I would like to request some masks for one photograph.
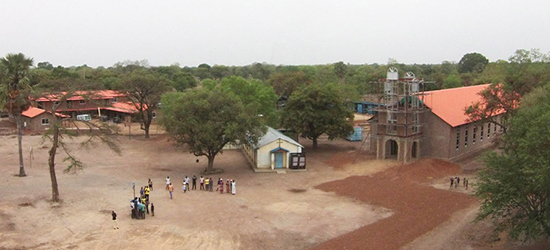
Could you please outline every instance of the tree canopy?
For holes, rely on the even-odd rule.
[[[462,73],[473,72],[482,72],[489,61],[486,57],[479,53],[469,53],[465,54],[459,62],[458,65],[458,72]]]
[[[232,76],[232,77],[222,79],[220,86],[221,88],[238,96],[242,103],[251,115],[262,116],[267,125],[276,126],[278,122],[278,118],[275,107],[276,107],[277,97],[272,87],[261,82],[261,81],[253,79],[248,80],[241,77]]]
[[[304,87],[296,91],[291,96],[284,109],[281,120],[283,127],[294,130],[303,137],[313,140],[313,148],[317,148],[317,140],[320,135],[327,134],[329,139],[334,139],[349,136],[353,131],[353,114],[346,101],[342,89],[334,84],[325,84],[315,83]]]
[[[149,138],[149,129],[153,119],[153,114],[159,103],[162,95],[167,89],[166,80],[155,74],[145,71],[135,71],[130,74],[126,75],[121,90],[127,93],[131,102],[138,111],[137,115],[140,121],[141,127],[145,132],[145,138]]]
[[[210,172],[214,171],[213,167],[215,156],[222,151],[224,146],[228,143],[247,142],[256,143],[259,137],[265,133],[265,128],[262,118],[251,112],[247,108],[236,95],[219,87],[212,90],[205,89],[195,90],[183,93],[179,92],[166,93],[162,98],[162,113],[161,122],[172,139],[178,146],[187,145],[187,149],[196,156],[204,156],[208,158],[208,166],[205,171]]]
[[[550,238],[550,203],[548,197],[550,197],[550,157],[550,117],[550,88],[547,84],[546,88],[538,88],[524,98],[516,115],[511,118],[511,125],[507,133],[503,137],[503,152],[491,152],[485,156],[486,169],[481,170],[478,174],[479,180],[475,195],[483,202],[476,220],[491,219],[496,226],[497,231],[508,231],[512,238],[526,240],[544,238]]]

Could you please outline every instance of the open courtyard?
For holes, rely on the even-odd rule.
[[[522,249],[546,249],[547,244],[522,246],[491,237],[487,231],[487,223],[471,224],[479,205],[461,185],[456,189],[448,189],[448,178],[459,175],[470,177],[471,172],[458,165],[438,160],[421,160],[408,166],[391,161],[378,161],[360,149],[362,142],[334,141],[320,140],[320,148],[313,152],[310,141],[301,140],[307,151],[307,172],[254,173],[241,150],[227,150],[215,159],[215,167],[223,169],[224,173],[207,177],[237,180],[237,195],[195,190],[183,193],[181,182],[185,176],[200,176],[207,163],[206,158],[198,158],[181,148],[175,148],[166,136],[156,135],[148,140],[138,137],[119,136],[122,155],[118,155],[101,145],[88,151],[78,148],[78,139],[69,143],[74,153],[87,165],[83,170],[68,174],[64,173],[63,153],[59,153],[57,159],[57,172],[62,203],[52,203],[50,178],[47,165],[48,143],[41,144],[41,136],[25,136],[23,140],[27,177],[22,178],[14,176],[18,171],[17,136],[9,135],[0,138],[0,185],[3,201],[0,205],[0,249],[124,249],[140,247],[146,249],[410,249],[487,249],[491,248]],[[148,215],[145,220],[133,220],[130,216],[130,201],[134,195],[131,183],[136,182],[136,195],[150,177],[155,185],[150,197],[155,206],[155,217]],[[176,188],[171,200],[163,182],[168,175]],[[114,231],[110,211],[117,211],[119,229]]]

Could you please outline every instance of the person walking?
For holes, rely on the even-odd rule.
[[[196,183],[197,177],[194,175],[192,179],[192,190],[196,190]]]
[[[465,187],[466,186],[467,178],[463,178],[463,187]]]
[[[149,177],[148,181],[148,185],[150,190],[153,190],[153,183],[151,179]]]
[[[166,181],[166,190],[170,189],[169,188],[169,186],[171,182],[170,183],[170,178],[171,177],[167,176]]]
[[[232,180],[231,186],[232,188],[232,195],[235,195],[236,193],[236,184],[235,180]]]
[[[113,212],[112,210],[112,219],[114,223],[114,227],[115,231],[117,229],[119,229],[117,221],[117,215],[114,210]]]
[[[185,182],[185,178],[182,183],[183,187],[181,188],[183,188],[183,192],[186,193],[187,189],[187,183]]]
[[[168,188],[170,195],[171,200],[173,197],[173,193],[172,195],[173,191],[173,185],[170,183],[169,182]]]
[[[151,203],[151,213],[153,217],[154,215],[154,203]]]
[[[200,190],[204,190],[204,181],[205,181],[202,175],[200,178]]]
[[[454,178],[450,178],[450,188],[454,187],[453,186]]]

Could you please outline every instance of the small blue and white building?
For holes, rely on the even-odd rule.
[[[291,168],[291,155],[300,154],[302,153],[304,147],[297,142],[274,128],[269,127],[265,135],[261,137],[256,145],[243,145],[243,150],[248,159],[252,164],[254,168],[261,169],[269,169],[273,170],[280,169],[287,169]]]

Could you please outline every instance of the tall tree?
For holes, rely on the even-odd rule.
[[[347,72],[347,66],[341,61],[333,64],[334,69],[334,73],[338,76],[339,80],[339,83],[342,84],[344,83]]]
[[[479,53],[469,53],[465,54],[459,62],[458,65],[458,72],[460,73],[475,72],[479,73],[483,71],[483,70],[486,64],[487,65],[489,61],[486,57]]]
[[[52,106],[49,111],[50,115],[50,127],[44,135],[44,139],[50,140],[51,144],[48,156],[48,163],[50,174],[52,193],[52,202],[60,202],[60,197],[55,166],[56,166],[56,157],[60,148],[66,155],[63,161],[69,163],[63,172],[75,171],[84,167],[84,163],[74,156],[65,141],[77,137],[83,136],[88,137],[80,144],[80,148],[87,148],[99,141],[107,145],[115,152],[120,154],[120,150],[117,143],[117,139],[115,136],[118,127],[107,123],[97,123],[85,121],[80,121],[76,122],[75,118],[65,117],[56,113],[61,105],[67,101],[67,99],[75,95],[75,92],[59,91],[54,89],[50,89],[46,92],[41,92],[42,97],[57,101]],[[93,96],[93,93],[84,94],[80,93],[78,94],[87,97]],[[66,90],[71,88],[66,85],[62,89]],[[60,87],[59,81],[55,86]]]
[[[204,172],[214,172],[214,159],[227,143],[246,142],[257,143],[259,137],[265,133],[265,127],[261,118],[248,110],[242,103],[237,96],[220,88],[216,88],[212,90],[203,89],[190,91],[185,93],[177,92],[166,93],[162,98],[162,111],[161,122],[177,145],[180,146],[187,145],[189,152],[197,156],[204,156],[208,158],[208,166]]]
[[[331,140],[348,136],[353,132],[353,113],[345,100],[343,91],[334,84],[324,84],[314,83],[295,91],[288,101],[283,111],[282,118],[282,126],[294,130],[303,137],[313,140],[313,149],[317,148],[318,143],[317,140],[319,136],[326,133]]]
[[[525,240],[543,238],[550,239],[550,203],[548,197],[550,197],[550,161],[548,157],[550,153],[550,104],[550,85],[543,88],[538,88],[524,98],[516,115],[511,118],[511,125],[507,133],[503,137],[503,150],[499,152],[490,152],[484,159],[487,167],[478,173],[478,184],[475,195],[481,200],[482,204],[476,220],[491,219],[496,226],[496,231],[508,231],[512,238]]]
[[[123,85],[123,91],[128,93],[129,99],[138,111],[137,115],[138,115],[141,127],[141,129],[145,131],[145,138],[149,138],[149,132],[150,126],[153,120],[153,114],[160,102],[161,96],[167,89],[166,81],[152,72],[148,71],[135,71],[129,75],[127,75]]]
[[[504,79],[503,82],[492,84],[480,94],[482,98],[480,101],[473,104],[466,109],[466,113],[469,117],[470,121],[492,122],[503,127],[505,134],[508,127],[506,123],[507,119],[514,115],[522,97],[530,92],[535,88],[539,87],[550,81],[550,64],[540,61],[540,55],[529,59],[519,59],[523,57],[530,57],[530,54],[525,55],[526,52],[517,51],[511,58],[515,58],[512,63],[500,63],[500,69],[505,71],[495,78],[497,80]],[[494,115],[502,112],[506,119],[496,120]]]
[[[303,71],[295,71],[291,72],[284,72],[272,74],[268,82],[272,85],[274,89],[276,94],[280,97],[289,97],[297,88],[305,85],[309,85],[312,81],[311,76],[307,76]]]
[[[516,92],[507,84],[492,84],[479,93],[481,100],[474,103],[466,108],[465,113],[468,117],[469,122],[493,123],[503,128],[503,132],[507,133],[508,124],[507,124],[509,117],[513,116],[519,104],[519,102],[522,96]],[[501,117],[500,120],[496,118]]]
[[[3,66],[3,83],[4,87],[2,95],[2,103],[4,103],[4,108],[15,118],[17,125],[19,160],[20,165],[19,172],[20,177],[26,176],[23,159],[22,144],[22,112],[28,109],[30,105],[29,96],[29,70],[33,63],[33,59],[25,57],[21,52],[17,54],[8,54],[5,58],[1,58],[0,61]]]
[[[253,115],[258,115],[262,117],[268,126],[277,126],[278,118],[276,111],[277,100],[277,96],[271,86],[264,84],[258,80],[254,79],[245,79],[241,77],[232,76],[232,77],[221,79],[220,87],[227,91],[237,95],[247,110]]]

